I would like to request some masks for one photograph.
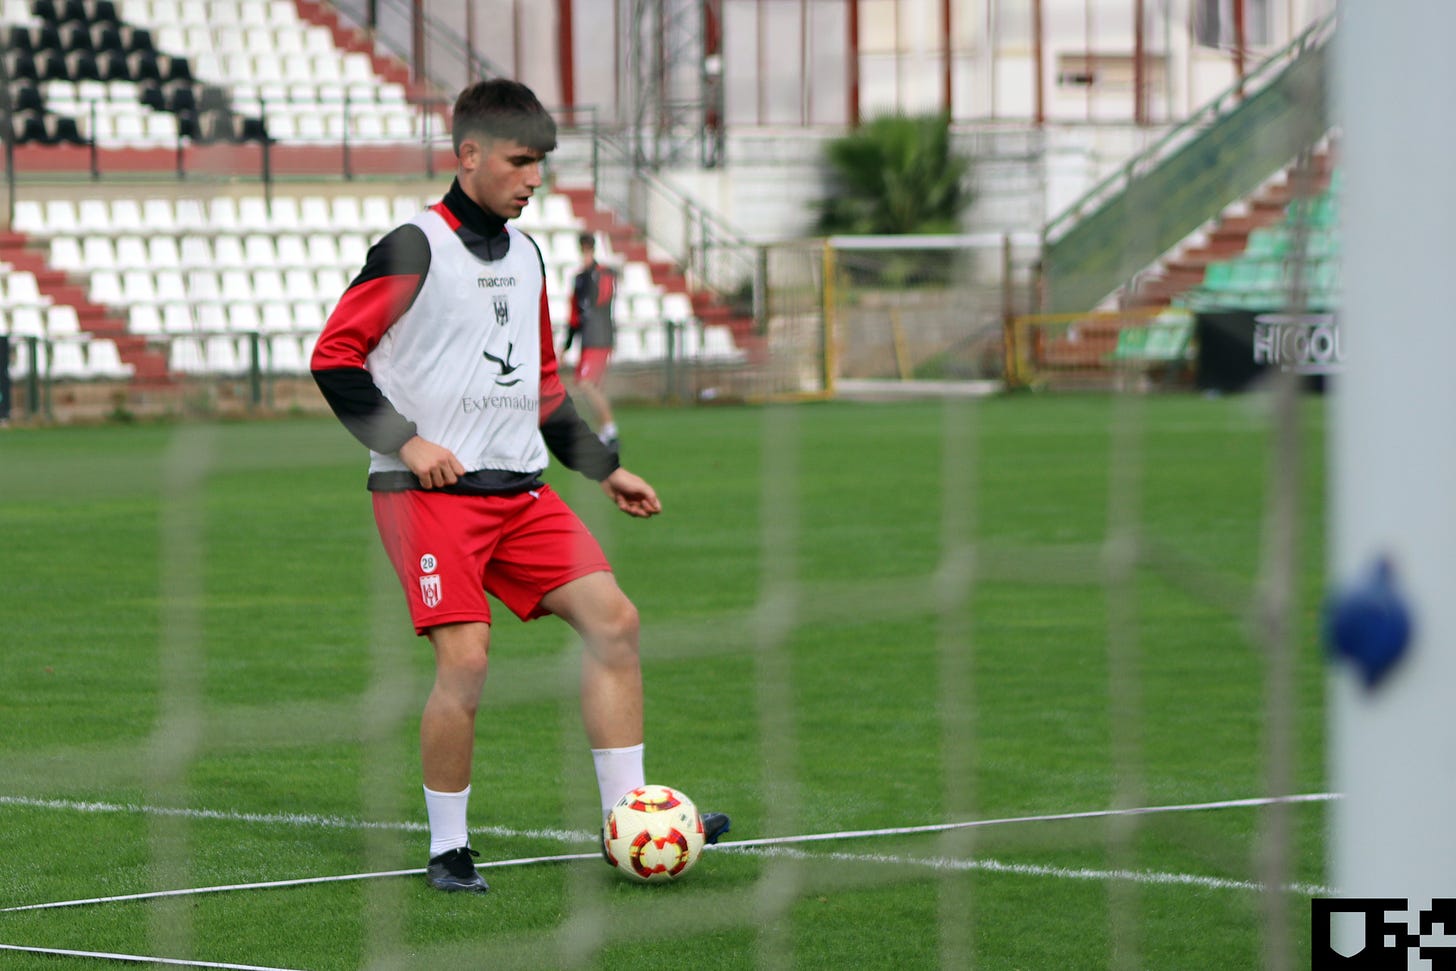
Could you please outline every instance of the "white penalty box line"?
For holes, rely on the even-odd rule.
[[[726,841],[706,849],[728,852],[773,853],[785,845],[934,833],[993,826],[1261,807],[1284,804],[1317,803],[1341,798],[1332,792],[1294,795],[998,818],[958,822]],[[928,866],[937,869],[979,869],[994,872],[1093,879],[1118,879],[1157,884],[1187,884],[1226,889],[1259,889],[1257,884],[1191,875],[1130,871],[1073,870],[1004,863],[993,860],[970,861],[837,853],[821,854],[824,858]],[[0,913],[64,908],[246,890],[269,889],[424,874],[425,868],[406,869],[168,890],[4,907]],[[22,805],[87,812],[160,812],[214,819],[244,818],[251,822],[342,827],[350,824],[341,818],[315,816],[239,814],[174,809],[156,810],[138,806],[0,797],[0,805]],[[597,852],[528,857],[476,863],[479,870],[600,858]],[[1286,890],[1315,894],[1327,888],[1293,884]],[[559,833],[574,840],[594,838],[592,834]],[[526,834],[501,831],[502,835],[542,835],[538,830]],[[355,823],[360,828],[391,825]],[[396,824],[401,828],[414,829],[416,824]]]

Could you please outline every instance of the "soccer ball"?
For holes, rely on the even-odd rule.
[[[704,844],[704,829],[695,804],[682,792],[663,785],[646,785],[626,793],[612,808],[604,826],[604,848],[608,861],[620,872],[635,880],[646,882],[664,882],[678,879],[696,863]]]

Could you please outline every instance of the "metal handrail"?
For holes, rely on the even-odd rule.
[[[728,295],[747,282],[751,282],[755,309],[761,305],[760,248],[725,220],[645,167],[634,162],[632,153],[622,134],[597,131],[596,142],[602,165],[616,163],[627,170],[630,182],[623,197],[618,198],[604,180],[598,180],[597,193],[610,206],[625,214],[630,221],[640,226],[646,223],[645,209],[640,203],[642,192],[661,199],[683,215],[683,250],[669,254],[685,269],[690,284],[721,296]]]
[[[442,44],[449,53],[455,54],[456,63],[463,63],[470,77],[505,77],[510,75],[470,47],[456,29],[446,26],[422,8],[399,0],[374,0],[390,13],[405,18],[406,22],[416,16],[421,16],[427,42]],[[369,29],[367,12],[363,4],[344,0],[329,0],[331,5],[355,24],[370,30],[373,40],[407,63],[412,59],[412,52],[401,49],[399,45],[376,29]]]
[[[1044,226],[1042,236],[1045,243],[1055,242],[1083,218],[1123,191],[1142,173],[1153,168],[1202,129],[1228,111],[1230,102],[1243,102],[1252,91],[1263,88],[1282,70],[1309,50],[1326,42],[1334,27],[1337,15],[1331,12],[1313,23],[1288,44],[1272,54],[1250,73],[1235,82],[1192,115],[1098,183]]]

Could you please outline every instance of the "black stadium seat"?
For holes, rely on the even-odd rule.
[[[90,23],[111,23],[120,24],[120,19],[114,0],[82,0],[83,19]]]
[[[187,112],[194,112],[198,106],[198,101],[193,84],[189,81],[171,81],[164,84],[161,91],[164,101],[164,110],[176,113]]]
[[[27,142],[49,145],[66,143],[85,144],[74,119],[32,110],[13,113],[11,119],[12,134],[16,142],[22,143]]]
[[[27,51],[11,48],[3,53],[4,76],[11,79],[28,79],[33,81],[37,79],[37,71],[33,55]]]
[[[156,57],[160,79],[164,81],[185,81],[189,82],[193,80],[189,62],[186,57],[159,53]]]
[[[37,53],[34,58],[34,76],[39,80],[65,80],[70,79],[65,57],[57,48]]]
[[[103,51],[96,56],[99,79],[103,81],[110,81],[115,80],[128,81],[132,80],[127,55],[119,52],[109,51]]]
[[[125,50],[119,25],[104,23],[91,24],[89,31],[90,47],[94,52],[113,51],[121,52]]]
[[[100,76],[97,62],[95,57],[90,51],[82,50],[75,50],[66,54],[64,58],[67,78],[73,81],[90,80],[99,80]]]
[[[9,82],[7,90],[8,98],[8,110],[15,112],[30,110],[39,111],[43,110],[44,102],[38,85],[34,80],[26,79],[19,79]]]
[[[122,23],[118,28],[122,50],[128,53],[140,50],[150,50],[154,49],[151,33],[147,28]]]
[[[35,53],[40,53],[47,50],[60,50],[61,43],[58,25],[49,21],[29,26],[30,36],[30,50]]]
[[[58,39],[60,49],[64,52],[83,50],[89,52],[94,52],[90,27],[82,21],[68,21],[58,26]]]
[[[33,47],[29,28],[24,25],[10,25],[3,28],[4,47],[7,51],[20,51],[26,53],[33,53]]]
[[[126,63],[130,80],[138,82],[149,79],[161,81],[161,77],[157,57],[153,52],[146,50],[138,50],[126,55]]]

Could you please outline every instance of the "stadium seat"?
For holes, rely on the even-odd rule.
[[[129,308],[127,329],[129,333],[147,336],[160,335],[163,331],[161,310],[155,305],[140,305]]]
[[[265,268],[276,267],[280,264],[274,237],[269,233],[253,233],[244,237],[243,244],[245,265],[256,268]]]
[[[197,330],[191,304],[184,302],[172,302],[162,305],[160,326],[163,332],[169,334],[189,334]]]
[[[368,240],[363,235],[347,233],[338,236],[339,265],[351,273],[356,272],[363,267],[366,260],[369,247]]]
[[[227,306],[227,326],[229,331],[240,334],[256,333],[262,330],[261,319],[257,304],[249,303],[232,303]]]
[[[9,305],[8,310],[10,337],[15,338],[32,337],[41,338],[45,337],[45,324],[42,309],[35,306],[23,306]]]
[[[87,269],[79,238],[72,236],[65,236],[52,239],[49,246],[49,262],[52,267],[69,272],[81,272]]]
[[[12,270],[5,274],[4,299],[5,305],[13,307],[44,307],[52,302],[50,297],[41,293],[35,273],[27,270]]]
[[[195,269],[188,272],[186,277],[187,291],[190,300],[195,303],[212,302],[217,302],[222,299],[220,282],[218,272],[212,269]]]
[[[153,270],[155,277],[156,302],[160,303],[185,302],[188,298],[188,290],[182,271],[174,269]]]
[[[130,305],[140,303],[153,303],[157,302],[154,278],[149,270],[124,270],[122,273],[123,305]]]
[[[123,306],[128,301],[121,289],[121,276],[113,269],[94,269],[87,284],[87,296],[92,302],[114,307]]]
[[[299,375],[308,373],[308,366],[303,354],[300,338],[290,334],[274,334],[268,338],[268,368],[271,373],[282,375]]]
[[[125,380],[134,376],[135,366],[124,362],[121,358],[117,344],[111,338],[94,338],[87,344],[87,366],[92,378],[104,380]]]
[[[301,332],[311,332],[316,333],[322,330],[326,319],[326,315],[323,309],[323,305],[318,299],[297,300],[291,303],[294,329]]]
[[[64,340],[52,343],[48,372],[50,378],[60,380],[78,380],[90,377],[85,356],[83,342],[76,340]]]
[[[276,300],[271,300],[260,305],[259,314],[258,329],[263,332],[288,332],[294,330],[294,320],[291,308],[288,303]]]
[[[255,300],[249,272],[243,269],[228,269],[222,271],[220,276],[222,301],[226,303],[243,303],[250,304]]]
[[[115,264],[118,269],[145,269],[152,265],[149,249],[148,242],[137,236],[118,236],[115,241]]]
[[[56,304],[45,308],[45,324],[47,336],[54,338],[78,335],[82,332],[77,311],[74,306],[67,304]]]
[[[226,305],[218,302],[203,302],[195,305],[194,310],[197,331],[201,333],[222,333],[228,331],[230,327]]]
[[[200,341],[194,337],[181,336],[173,339],[169,344],[168,357],[168,368],[172,372],[188,376],[200,375],[205,372],[206,366]]]
[[[216,235],[213,240],[214,266],[221,268],[242,268],[248,266],[242,237],[229,233]]]
[[[277,268],[263,268],[252,271],[251,288],[256,302],[263,302],[276,299],[284,293],[283,272]]]
[[[239,376],[247,371],[247,358],[240,352],[237,340],[230,335],[216,334],[205,338],[204,351],[205,368],[207,373],[219,376]]]
[[[313,272],[303,267],[289,267],[284,272],[284,280],[283,295],[288,301],[314,300],[318,299],[318,294],[316,282]]]
[[[723,325],[707,325],[702,328],[702,354],[703,358],[728,360],[741,358],[744,354],[735,344],[730,327]]]
[[[663,320],[686,325],[694,319],[694,315],[691,300],[686,293],[665,293],[661,299],[661,315]]]
[[[12,213],[12,228],[17,232],[33,235],[41,236],[50,235],[46,220],[45,208],[39,201],[21,199],[15,201]]]

